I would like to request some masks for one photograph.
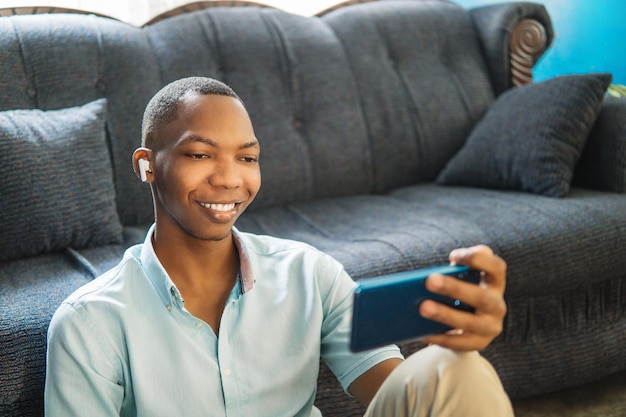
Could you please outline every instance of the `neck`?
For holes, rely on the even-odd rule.
[[[168,233],[159,229],[157,224],[152,240],[155,252],[161,263],[176,286],[196,289],[221,288],[231,289],[239,269],[239,255],[233,239],[232,233],[220,240],[204,240],[182,233]]]
[[[183,232],[179,229],[169,234],[156,228],[153,237],[153,245],[157,256],[184,299],[185,307],[189,313],[206,322],[213,330],[215,334],[219,335],[220,322],[224,307],[235,284],[239,267],[239,256],[231,233],[219,240],[208,241],[199,239]]]

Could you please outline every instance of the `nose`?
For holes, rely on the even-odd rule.
[[[213,187],[220,188],[240,188],[243,184],[243,177],[237,164],[236,161],[220,161],[214,165],[213,169],[208,178],[209,182]]]

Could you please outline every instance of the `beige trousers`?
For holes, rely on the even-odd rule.
[[[502,386],[499,378],[490,363],[476,352],[457,352],[437,346],[431,346],[415,353],[405,360],[385,381],[372,401],[364,417],[509,417],[514,415],[510,401]]]

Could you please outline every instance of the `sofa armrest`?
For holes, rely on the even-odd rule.
[[[512,87],[532,82],[532,67],[548,48],[553,40],[554,34],[551,20],[544,6],[539,4],[522,2],[491,5],[471,9],[470,14],[479,37],[488,65],[495,94],[498,95]]]
[[[585,188],[626,193],[626,98],[606,97],[601,110],[587,141],[575,170],[573,181],[573,185]]]

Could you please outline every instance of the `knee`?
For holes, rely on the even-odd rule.
[[[406,372],[422,374],[424,378],[430,381],[437,381],[438,383],[447,382],[457,385],[466,383],[470,384],[476,381],[493,380],[499,384],[499,378],[490,363],[476,351],[463,352],[455,351],[437,346],[430,346],[415,353],[407,358],[406,365]]]
[[[415,353],[407,358],[403,364],[396,368],[383,384],[382,391],[395,398],[393,402],[413,411],[401,415],[421,416],[425,415],[452,416],[458,415],[473,416],[495,415],[502,416],[513,416],[510,402],[501,384],[499,377],[489,362],[477,352],[457,352],[437,346],[431,346]],[[499,415],[488,411],[498,410]]]

